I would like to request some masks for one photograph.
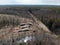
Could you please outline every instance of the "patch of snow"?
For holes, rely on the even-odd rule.
[[[17,43],[27,43],[29,41],[34,41],[35,39],[35,37],[33,36],[25,36],[27,37],[20,39],[22,40],[17,41]]]

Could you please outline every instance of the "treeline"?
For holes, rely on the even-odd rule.
[[[57,34],[60,34],[60,18],[56,17],[58,16],[54,17],[46,16],[42,16],[38,18],[49,28],[52,32],[53,32]]]

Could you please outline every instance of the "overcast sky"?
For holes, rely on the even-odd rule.
[[[22,5],[20,4],[27,5],[60,5],[60,0],[0,0],[0,5],[12,5],[17,4]]]

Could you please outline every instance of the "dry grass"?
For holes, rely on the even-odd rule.
[[[17,16],[4,14],[0,14],[0,28],[2,28],[4,26],[10,26],[8,25],[16,26],[20,24],[20,18]]]

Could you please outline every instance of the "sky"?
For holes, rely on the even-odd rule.
[[[0,0],[0,5],[60,5],[60,0]]]

